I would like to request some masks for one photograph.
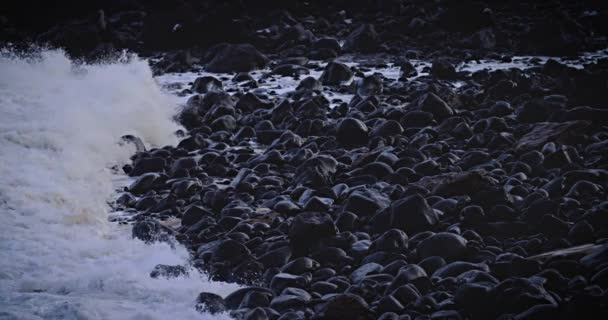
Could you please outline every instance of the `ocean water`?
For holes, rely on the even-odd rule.
[[[109,202],[115,194],[115,182],[122,177],[109,168],[125,163],[134,150],[133,146],[116,144],[122,135],[131,134],[138,136],[150,147],[177,143],[174,133],[178,126],[170,119],[175,112],[175,100],[164,93],[154,79],[146,61],[127,56],[112,62],[93,65],[74,64],[61,50],[41,50],[29,57],[18,57],[6,49],[0,55],[0,319],[229,319],[226,314],[217,315],[201,314],[194,309],[196,295],[203,291],[225,295],[236,289],[236,285],[209,281],[205,275],[192,270],[189,276],[173,279],[151,279],[149,274],[156,264],[187,264],[188,254],[184,248],[161,243],[150,245],[131,239],[131,227],[108,222]]]

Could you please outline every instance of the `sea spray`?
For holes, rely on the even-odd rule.
[[[126,162],[135,149],[128,144],[121,146],[117,143],[124,134],[131,134],[141,138],[149,147],[176,143],[174,132],[179,127],[170,119],[175,112],[173,101],[159,89],[146,62],[135,57],[96,65],[74,64],[61,50],[42,50],[28,57],[18,57],[10,52],[2,52],[0,63],[0,319],[201,319],[194,308],[195,298],[200,291],[209,291],[224,295],[235,289],[234,285],[207,281],[206,277],[193,271],[188,278],[166,279],[151,279],[149,274],[156,264],[187,264],[188,252],[182,246],[175,249],[166,244],[147,245],[130,237],[130,227],[108,223],[108,200],[112,198],[114,173],[109,168]],[[222,315],[212,318],[228,318]]]

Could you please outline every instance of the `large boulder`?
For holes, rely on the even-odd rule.
[[[322,239],[333,236],[337,234],[337,229],[330,215],[325,213],[311,212],[305,212],[297,215],[293,221],[289,233],[289,241],[292,248],[293,248],[294,254],[299,255],[305,254],[307,252],[320,242]]]
[[[466,248],[467,240],[461,236],[453,233],[444,232],[438,233],[420,242],[416,249],[421,260],[433,256],[438,256],[443,258],[448,261],[449,261],[463,257],[466,253],[467,247]]]
[[[268,64],[268,58],[257,50],[255,47],[249,44],[225,44],[220,44],[210,49],[208,55],[208,62],[205,69],[210,72],[218,73],[239,72],[246,72],[263,68]]]
[[[367,145],[368,140],[369,130],[367,126],[361,121],[357,119],[353,118],[345,118],[338,124],[336,137],[338,142],[345,147],[355,147]]]
[[[333,176],[336,172],[338,162],[333,157],[326,155],[318,155],[310,158],[303,162],[295,171],[292,183],[294,185],[317,186],[317,187],[330,185],[333,181]]]
[[[345,84],[352,80],[353,76],[352,70],[346,65],[341,63],[335,62],[329,62],[326,66],[320,78],[321,83],[325,85],[336,85]]]
[[[433,229],[438,222],[439,218],[437,213],[434,209],[430,207],[426,200],[418,194],[415,194],[399,200],[392,203],[390,207],[375,215],[371,220],[372,228],[375,233],[380,233],[392,228],[396,228],[404,231],[409,234],[415,234],[422,231],[427,231]]]
[[[371,52],[377,49],[379,43],[377,34],[373,25],[369,24],[363,24],[350,33],[345,40],[343,47],[343,50],[347,52]]]

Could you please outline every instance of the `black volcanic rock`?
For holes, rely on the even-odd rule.
[[[264,68],[268,62],[268,58],[257,50],[255,47],[249,44],[220,44],[208,50],[208,61],[205,68],[207,71],[217,73],[240,72],[247,72],[258,69]]]

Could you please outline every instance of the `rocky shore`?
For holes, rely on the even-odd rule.
[[[365,3],[312,1],[291,5],[270,1],[234,3],[179,1],[175,3],[111,1],[107,8],[80,20],[64,20],[42,33],[20,30],[17,22],[3,18],[5,40],[35,39],[61,45],[74,55],[95,58],[124,47],[149,56],[154,71],[165,88],[185,100],[176,120],[184,127],[179,145],[138,151],[122,170],[135,180],[116,200],[115,209],[130,212],[134,238],[149,242],[176,239],[190,250],[193,264],[215,280],[240,283],[244,287],[225,297],[202,291],[197,298],[199,311],[213,313],[227,312],[236,319],[256,320],[339,319],[434,319],[604,319],[608,314],[608,73],[605,5],[590,2],[520,2],[514,4],[497,1],[385,1]],[[187,273],[187,266],[158,265],[150,277],[179,277]]]

